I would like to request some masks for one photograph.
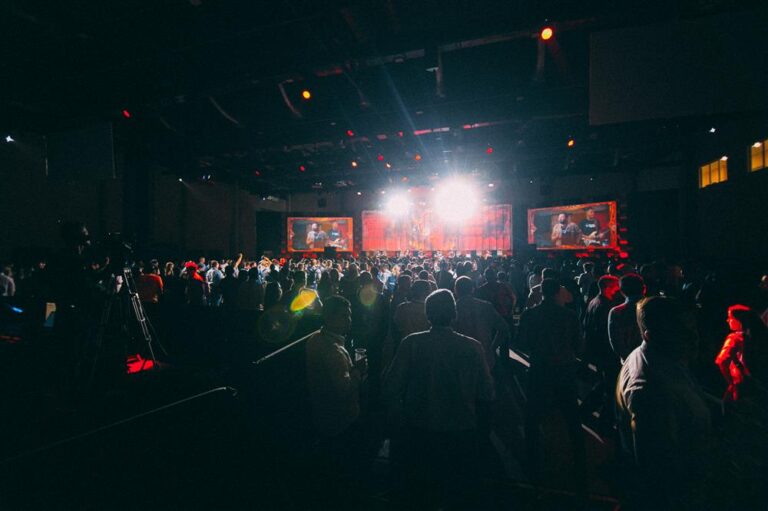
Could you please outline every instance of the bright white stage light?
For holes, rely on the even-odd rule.
[[[450,222],[461,223],[468,220],[476,214],[479,208],[480,202],[478,195],[473,184],[467,181],[460,179],[453,179],[439,186],[435,194],[433,202],[435,212],[444,220]]]
[[[5,138],[6,143],[10,143],[15,142],[11,135],[7,135]]]
[[[386,211],[389,216],[396,217],[405,215],[410,209],[411,203],[405,195],[398,193],[393,195],[392,195],[386,203],[385,208]]]

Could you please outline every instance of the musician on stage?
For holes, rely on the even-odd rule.
[[[329,243],[329,246],[343,247],[345,242],[344,243],[343,234],[341,230],[340,230],[338,222],[333,222],[331,228],[328,232],[327,235]]]

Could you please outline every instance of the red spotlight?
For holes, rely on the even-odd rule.
[[[417,153],[414,158],[416,162],[417,161],[420,161],[422,159],[421,155]]]
[[[542,40],[547,41],[549,40],[553,37],[554,33],[554,29],[548,26],[542,29],[540,33],[540,36]]]
[[[404,132],[403,131],[399,131],[398,134],[398,136],[402,138],[404,136]]]
[[[349,128],[346,132],[347,136],[352,137],[356,136],[355,135],[354,131],[350,129]]]
[[[259,170],[255,170],[254,173],[255,176],[258,177],[262,174],[261,173]]]
[[[299,167],[299,171],[301,172],[305,172],[306,168],[304,165],[300,165]]]
[[[491,154],[493,153],[493,148],[490,146],[489,145],[486,149],[486,153],[490,155]]]
[[[311,99],[312,95],[310,91],[308,90],[303,90],[301,94],[301,95],[304,100],[308,100]]]
[[[122,112],[121,112],[124,118],[129,119],[132,117],[131,113],[127,109],[123,109]]]
[[[380,161],[384,161],[384,157],[380,152],[377,156],[377,160]]]

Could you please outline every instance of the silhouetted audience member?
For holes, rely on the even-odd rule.
[[[728,386],[724,398],[736,401],[747,391],[765,385],[768,367],[768,332],[764,324],[753,310],[743,305],[734,305],[728,308],[727,319],[730,331],[715,361]]]
[[[608,317],[608,329],[610,345],[617,358],[623,363],[631,352],[641,344],[642,338],[637,322],[637,303],[645,296],[645,286],[641,276],[633,273],[622,276],[619,282],[620,291],[625,298],[625,302],[610,309]]]
[[[682,308],[675,300],[664,297],[650,297],[638,303],[638,323],[644,342],[629,355],[621,369],[616,391],[616,397],[620,415],[620,432],[638,471],[637,476],[631,479],[638,509],[701,509],[705,478],[709,463],[708,451],[711,437],[711,417],[706,398],[690,373],[688,367],[691,333],[686,330],[686,322]]]
[[[432,501],[428,504],[441,503],[443,507],[470,508],[476,487],[478,447],[478,428],[477,402],[494,400],[493,382],[480,342],[457,333],[450,326],[456,316],[456,304],[449,290],[438,290],[428,296],[425,303],[426,313],[431,325],[430,331],[413,334],[404,339],[385,377],[384,392],[390,404],[401,403],[407,432],[408,476],[415,494]],[[429,503],[421,502],[423,508]]]
[[[561,412],[566,421],[573,455],[575,480],[582,490],[586,485],[585,462],[585,448],[582,434],[576,390],[577,372],[577,354],[581,346],[581,331],[577,315],[562,305],[564,289],[556,279],[546,279],[541,282],[543,299],[539,305],[525,311],[521,317],[516,344],[530,353],[530,364],[525,423],[527,461],[531,477],[535,480],[541,479],[541,453],[539,427],[553,409]]]
[[[488,367],[493,370],[496,360],[496,349],[500,346],[507,348],[510,332],[508,324],[498,313],[490,303],[479,299],[473,296],[475,288],[474,282],[468,277],[464,276],[456,279],[455,286],[456,304],[457,314],[455,325],[456,332],[479,341],[483,347]]]
[[[517,300],[511,285],[505,282],[499,282],[496,270],[492,268],[487,268],[484,273],[486,283],[481,286],[476,290],[475,295],[478,299],[484,300],[490,302],[496,310],[508,323],[512,323],[515,308]]]
[[[422,280],[417,280],[410,287],[408,295],[408,301],[400,304],[396,309],[393,320],[393,330],[392,335],[395,346],[393,351],[396,351],[402,340],[404,338],[411,334],[424,331],[430,329],[430,324],[427,318],[425,308],[425,302],[426,298],[430,293],[430,287],[429,282]]]

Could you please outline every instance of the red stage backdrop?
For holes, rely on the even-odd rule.
[[[481,206],[476,214],[460,224],[442,221],[430,208],[415,208],[406,215],[399,217],[393,217],[382,211],[362,211],[363,242],[363,251],[380,251],[397,252],[409,250],[428,251],[481,251],[488,250],[511,251],[511,205],[494,205],[492,206]]]

